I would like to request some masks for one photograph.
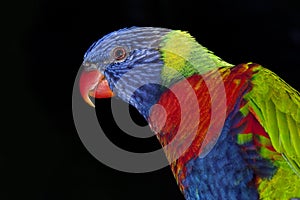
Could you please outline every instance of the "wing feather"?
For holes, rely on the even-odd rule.
[[[251,110],[265,130],[269,135],[272,145],[277,152],[281,153],[295,172],[300,176],[300,97],[299,92],[289,85],[274,73],[267,69],[260,66],[257,68],[252,80],[253,85],[252,89],[245,98],[249,101]]]

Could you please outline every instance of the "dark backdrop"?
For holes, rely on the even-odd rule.
[[[300,65],[300,6],[299,1],[246,0],[242,1],[235,0],[189,1],[154,0],[150,1],[131,0],[115,1],[28,0],[7,2],[3,8],[2,43],[3,54],[2,63],[2,109],[3,121],[1,153],[0,161],[3,174],[5,187],[1,187],[0,199],[14,199],[18,196],[31,199],[183,199],[168,168],[145,174],[132,174],[116,171],[100,163],[89,154],[79,139],[73,124],[71,102],[73,82],[86,50],[93,42],[111,31],[130,26],[156,26],[189,31],[203,45],[207,47],[228,62],[236,64],[251,61],[259,63],[272,70],[294,87],[299,90],[298,69]],[[158,145],[153,138],[145,141],[134,140],[123,135],[112,124],[109,111],[100,105],[109,105],[108,99],[101,102],[97,101],[97,110],[105,121],[106,125],[111,126],[111,139],[119,145],[139,152]],[[136,120],[144,124],[137,116]]]

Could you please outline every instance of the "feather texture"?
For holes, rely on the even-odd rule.
[[[257,69],[257,73],[252,77],[253,89],[245,98],[249,101],[249,108],[255,115],[260,123],[269,135],[273,146],[275,150],[283,155],[296,173],[300,176],[300,118],[298,113],[300,112],[300,100],[299,93],[272,72],[264,68],[261,67]]]
[[[296,199],[300,197],[300,96],[298,92],[269,70],[255,63],[240,64],[235,66],[224,61],[202,46],[190,35],[186,32],[161,28],[145,27],[133,27],[128,29],[122,29],[107,35],[94,44],[87,52],[84,57],[84,62],[91,63],[104,75],[116,96],[136,107],[149,123],[163,147],[176,180],[186,199]],[[122,47],[126,53],[124,60],[116,62],[110,53],[117,47]],[[225,104],[221,103],[225,98]],[[152,106],[156,104],[161,106]]]

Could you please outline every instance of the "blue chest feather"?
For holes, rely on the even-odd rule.
[[[235,114],[231,114],[227,119],[218,141],[212,150],[206,157],[202,158],[198,157],[189,161],[186,165],[187,172],[186,177],[183,181],[184,188],[184,194],[187,199],[206,199],[210,200],[217,199],[228,199],[233,200],[237,199],[250,200],[255,200],[259,198],[259,195],[255,183],[255,178],[259,177],[263,179],[271,179],[277,169],[269,160],[262,158],[254,147],[254,145],[252,141],[242,145],[237,144],[237,134],[243,132],[245,125],[236,126],[243,116],[239,111]]]
[[[254,177],[254,173],[245,161],[242,154],[240,152],[240,148],[236,143],[234,137],[230,133],[229,125],[229,120],[227,120],[223,129],[220,137],[214,148],[212,150],[205,158],[196,158],[189,161],[186,166],[187,170],[187,176],[183,183],[185,188],[184,193],[187,200],[204,199],[209,200],[224,199],[236,200],[234,199],[253,200],[258,199],[258,193],[252,181]]]

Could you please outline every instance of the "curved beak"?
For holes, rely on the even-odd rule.
[[[79,83],[79,87],[81,95],[85,102],[89,104],[90,106],[95,107],[94,103],[91,101],[90,96],[96,98],[109,98],[113,96],[113,93],[109,87],[108,83],[104,76],[99,70],[95,69],[88,71],[83,71],[80,77]]]

